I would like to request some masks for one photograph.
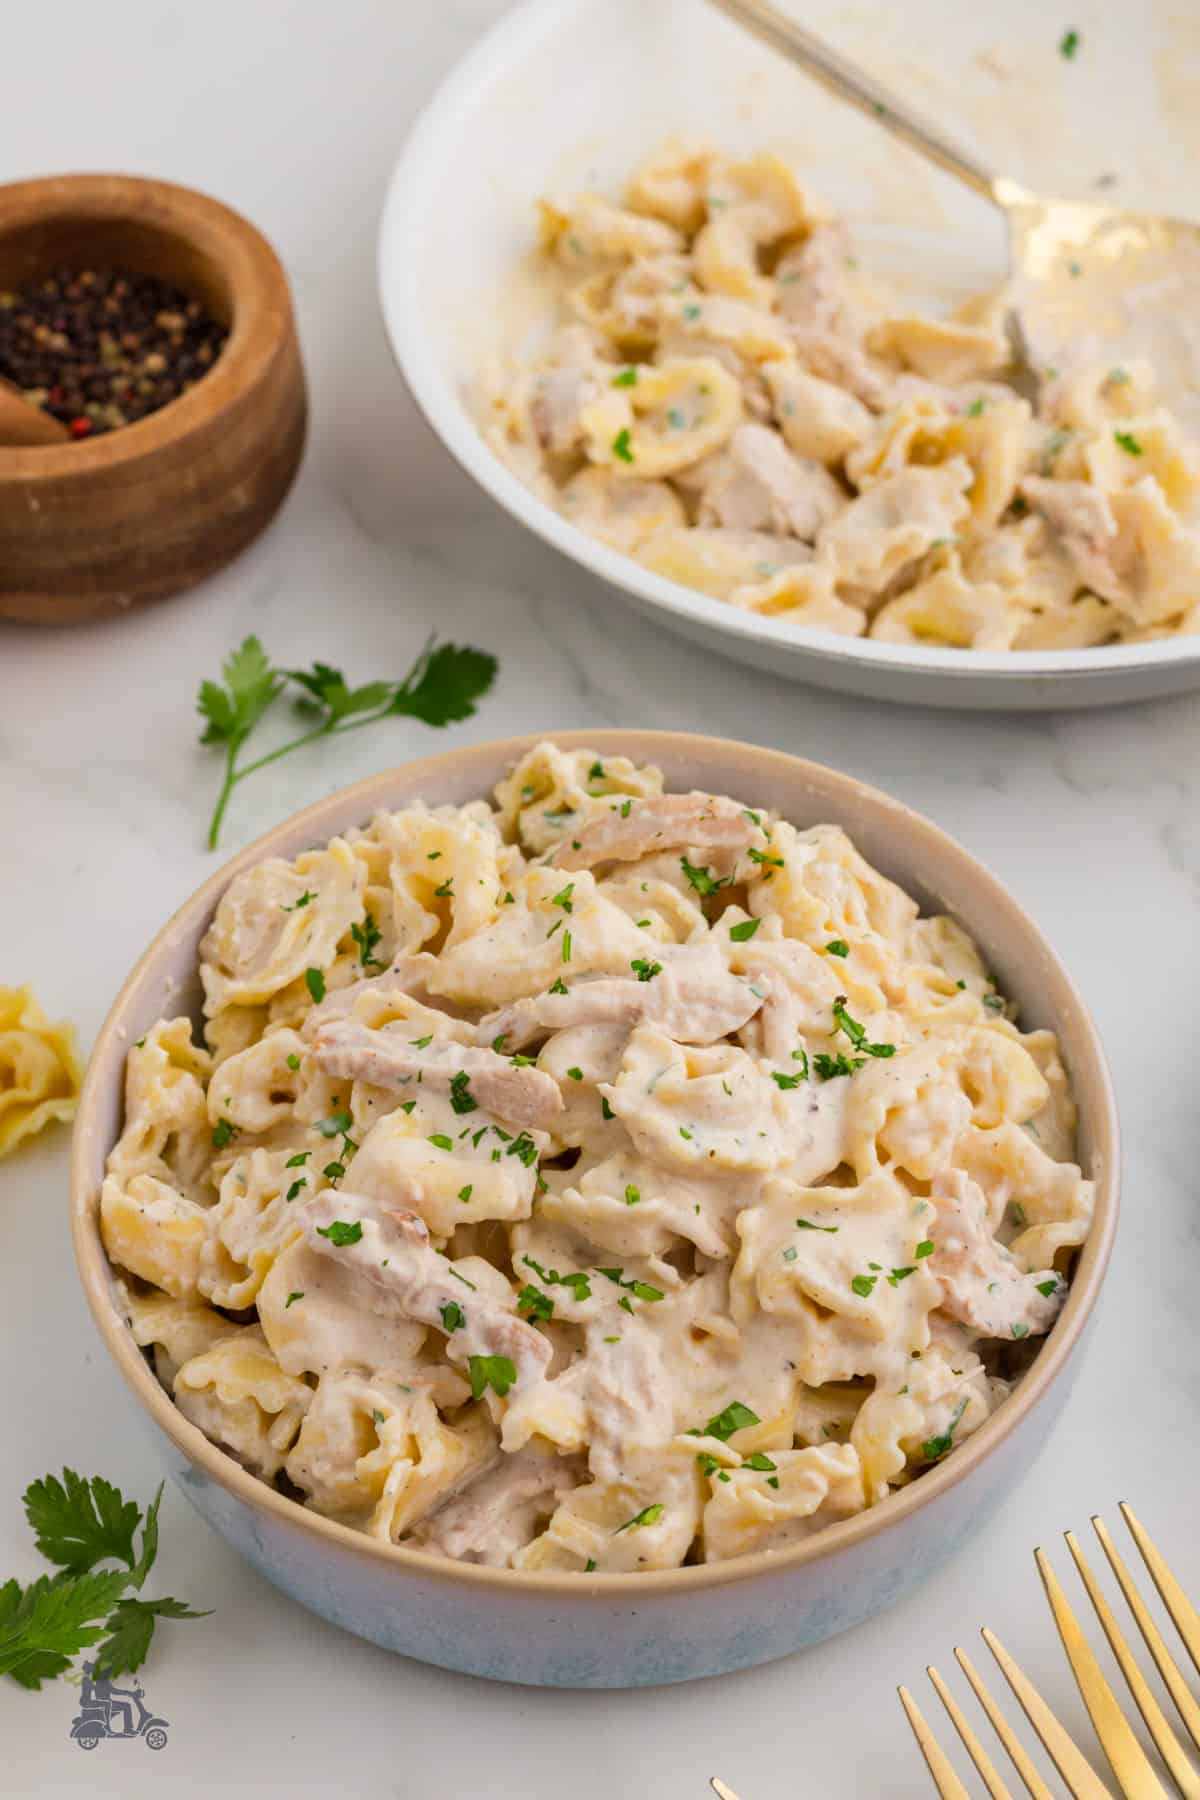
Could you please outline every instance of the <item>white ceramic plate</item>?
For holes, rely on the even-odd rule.
[[[487,359],[519,339],[529,320],[518,289],[533,237],[535,199],[592,185],[617,187],[636,160],[671,131],[697,132],[732,148],[767,145],[792,155],[815,193],[851,218],[866,263],[900,277],[914,301],[943,301],[986,286],[1003,273],[1003,230],[993,212],[760,46],[701,0],[528,0],[505,15],[451,74],[417,122],[395,172],[383,215],[379,275],[384,316],[402,372],[429,422],[463,467],[517,519],[662,623],[742,662],[847,692],[908,703],[1035,710],[1149,698],[1200,686],[1200,636],[1100,650],[1010,654],[943,651],[840,637],[747,614],[658,576],[587,536],[535,497],[495,456],[476,429],[468,392]],[[1034,187],[1084,197],[1106,194],[1184,216],[1196,209],[1179,143],[1196,140],[1184,81],[1171,75],[1188,51],[1165,19],[1157,39],[1133,0],[1073,0],[1069,18],[1028,0],[979,11],[940,0],[911,0],[903,9],[829,0],[807,7],[806,21],[902,90],[1005,172]],[[1066,24],[1079,31],[1080,48],[1069,60],[1057,48]]]

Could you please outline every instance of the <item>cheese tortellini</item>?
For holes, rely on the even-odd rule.
[[[1092,1187],[1072,1160],[1075,1109],[1053,1034],[1021,1031],[962,926],[919,911],[833,824],[800,829],[742,797],[666,792],[658,769],[541,743],[497,787],[494,805],[406,807],[294,859],[263,861],[230,884],[200,949],[205,1021],[160,1020],[128,1054],[124,1125],[100,1193],[100,1226],[132,1331],[188,1421],[264,1481],[377,1539],[501,1568],[636,1572],[776,1550],[885,1500],[984,1424],[1055,1322],[1091,1218]],[[787,208],[789,188],[768,185],[769,200],[712,252],[723,256]],[[691,218],[685,181],[660,174],[644,188],[658,206]],[[597,215],[588,231],[624,243],[619,221]]]
[[[586,532],[666,578],[744,610],[800,628],[952,650],[1023,651],[1087,648],[1200,630],[1200,460],[1156,395],[1152,369],[1097,365],[1086,351],[1047,373],[1033,402],[1018,392],[1001,297],[973,299],[944,321],[897,312],[862,278],[842,224],[823,216],[785,160],[768,152],[738,159],[701,142],[669,140],[634,171],[620,200],[587,193],[561,207],[542,203],[542,241],[559,306],[533,355],[488,370],[480,395],[484,430],[494,448],[538,494]]]

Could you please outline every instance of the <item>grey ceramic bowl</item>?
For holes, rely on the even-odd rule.
[[[887,1502],[782,1551],[638,1576],[526,1573],[453,1563],[407,1547],[384,1545],[307,1509],[256,1480],[184,1418],[161,1388],[120,1315],[98,1225],[98,1196],[106,1157],[120,1132],[125,1051],[168,1007],[200,1013],[197,946],[231,877],[268,855],[292,856],[371,816],[415,799],[460,804],[487,793],[535,738],[478,745],[402,766],[323,799],[262,837],[207,881],[157,935],[122,988],[96,1042],[79,1106],[72,1163],[72,1229],[80,1276],[102,1339],[148,1421],[164,1465],[203,1517],[269,1580],[321,1616],[384,1647],[460,1672],[531,1685],[613,1687],[675,1682],[752,1666],[818,1641],[874,1615],[917,1585],[976,1529],[1033,1461],[1070,1392],[1080,1345],[1103,1279],[1117,1218],[1118,1128],[1112,1087],[1094,1025],[1065,971],[1035,926],[993,876],[929,822],[882,794],[840,773],[766,749],[686,734],[607,730],[552,733],[560,744],[657,763],[670,787],[733,793],[780,812],[801,827],[827,820],[843,825],[869,860],[930,908],[951,913],[973,934],[1002,987],[1019,1003],[1023,1024],[1057,1031],[1079,1108],[1079,1160],[1096,1184],[1096,1215],[1066,1306],[1025,1380],[961,1449]]]

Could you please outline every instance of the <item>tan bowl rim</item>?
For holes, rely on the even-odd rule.
[[[190,242],[221,265],[230,284],[234,314],[232,329],[215,363],[189,390],[139,421],[91,439],[24,447],[0,446],[0,481],[31,482],[100,473],[175,446],[235,402],[254,381],[291,329],[291,304],[286,275],[271,244],[248,219],[211,195],[179,184],[133,175],[90,173],[46,176],[0,185],[0,238],[56,214],[135,223]]]
[[[1116,1231],[1119,1177],[1119,1132],[1115,1099],[1097,1028],[1068,974],[1034,923],[992,873],[922,815],[854,777],[776,750],[693,733],[608,728],[538,732],[464,747],[404,763],[335,792],[292,815],[250,844],[204,882],[159,931],[123,985],[96,1039],[78,1107],[71,1162],[71,1230],[79,1275],[101,1337],[134,1395],[179,1451],[234,1498],[280,1522],[363,1562],[504,1593],[606,1599],[688,1594],[769,1573],[781,1574],[852,1549],[878,1533],[900,1528],[920,1508],[952,1490],[1014,1432],[1050,1388],[1076,1347],[1101,1287]],[[128,1044],[123,1022],[133,988],[176,930],[210,914],[232,877],[275,851],[281,837],[310,824],[317,842],[384,807],[401,773],[410,796],[435,800],[445,774],[477,763],[479,796],[532,746],[547,741],[647,761],[659,756],[708,757],[773,771],[796,784],[816,784],[834,819],[856,803],[925,846],[931,868],[948,861],[981,887],[1037,944],[1069,995],[1097,1066],[1099,1107],[1092,1125],[1096,1154],[1096,1208],[1065,1307],[1026,1377],[962,1448],[885,1501],[783,1550],[757,1552],[719,1563],[587,1577],[573,1571],[519,1571],[462,1563],[402,1545],[380,1542],[283,1495],[254,1476],[186,1420],[157,1381],[110,1294],[110,1268],[101,1243],[95,1192],[88,1185],[85,1148],[100,1095],[99,1064],[115,1037]]]

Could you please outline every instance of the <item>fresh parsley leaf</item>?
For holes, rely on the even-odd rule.
[[[771,1078],[781,1090],[788,1090],[797,1088],[806,1077],[805,1073],[799,1072],[789,1074],[778,1071],[771,1071]]]
[[[121,1673],[135,1671],[145,1662],[158,1618],[189,1619],[210,1616],[207,1612],[194,1611],[178,1600],[167,1597],[150,1601],[132,1597],[123,1597],[108,1617],[108,1634],[102,1641],[95,1659],[94,1674],[100,1677],[112,1677]]]
[[[130,1580],[127,1569],[107,1572],[91,1571],[75,1576],[42,1576],[23,1589],[14,1579],[0,1586],[0,1674],[9,1674],[24,1687],[38,1689],[42,1681],[60,1675],[78,1652],[97,1643],[104,1636],[105,1620]]]
[[[336,1247],[344,1247],[359,1242],[362,1237],[362,1225],[360,1220],[351,1221],[335,1220],[327,1227],[317,1227],[318,1234],[326,1238]]]
[[[1029,1323],[1017,1322],[1012,1325],[1012,1337],[1015,1339],[1020,1339],[1028,1336],[1030,1331]]]
[[[611,386],[620,388],[625,387],[631,387],[637,385],[638,379],[638,370],[636,366],[629,366],[624,368],[611,378]]]
[[[743,942],[752,938],[757,931],[761,922],[760,918],[754,917],[734,925],[730,928],[730,937],[732,941]]]
[[[319,1005],[324,1000],[326,992],[326,985],[324,973],[315,967],[308,967],[305,972],[305,983],[313,1003]]]
[[[715,1437],[722,1441],[726,1441],[737,1431],[761,1423],[759,1416],[741,1402],[734,1401],[722,1411],[709,1420],[698,1435]]]
[[[756,1452],[746,1458],[743,1466],[757,1472],[774,1472],[778,1465],[762,1452]]]
[[[240,1128],[227,1118],[222,1117],[218,1122],[211,1134],[211,1141],[213,1148],[218,1150],[226,1148],[239,1133]]]
[[[285,1303],[285,1310],[289,1309],[292,1304],[304,1297],[304,1290],[290,1292],[287,1297]]]
[[[465,1314],[457,1302],[449,1302],[441,1305],[439,1309],[444,1328],[447,1333],[452,1333],[461,1328],[465,1322]]]
[[[555,906],[561,907],[564,911],[570,913],[573,909],[572,897],[575,886],[575,882],[569,882],[559,893],[553,896],[550,903]]]
[[[317,1121],[315,1128],[322,1136],[328,1139],[344,1135],[352,1129],[353,1119],[349,1110],[341,1109]]]
[[[36,1535],[36,1547],[43,1556],[71,1574],[83,1573],[105,1559],[123,1560],[131,1569],[135,1563],[134,1534],[142,1518],[138,1503],[125,1500],[117,1488],[100,1477],[85,1479],[69,1468],[63,1468],[61,1481],[51,1474],[29,1485],[22,1498],[27,1520]]]
[[[631,444],[631,433],[629,427],[623,427],[614,437],[611,448],[614,456],[627,464],[632,464],[635,459]]]
[[[1074,29],[1069,29],[1063,34],[1058,46],[1060,55],[1067,60],[1073,60],[1076,55],[1080,45],[1080,33]]]
[[[455,1113],[461,1115],[477,1110],[478,1104],[471,1091],[469,1074],[465,1071],[460,1071],[451,1078],[449,1096],[452,1108]]]
[[[923,1444],[922,1452],[926,1462],[935,1462],[948,1453],[953,1445],[953,1434],[966,1409],[968,1399],[964,1397],[948,1424],[945,1432],[932,1437]]]
[[[837,1225],[829,1226],[822,1226],[804,1218],[796,1218],[795,1223],[798,1229],[821,1232],[827,1234],[837,1234],[841,1228]]]
[[[717,892],[725,884],[722,880],[715,878],[707,867],[698,867],[691,864],[685,856],[681,856],[681,867],[687,881],[698,894],[705,897]]]
[[[658,1522],[665,1510],[663,1503],[654,1503],[646,1507],[633,1517],[617,1528],[613,1535],[618,1535],[626,1531],[650,1526]]]
[[[627,1184],[624,1191],[624,1198],[626,1206],[631,1206],[640,1203],[641,1199],[640,1189],[635,1185],[631,1184]]]
[[[866,1058],[856,1058],[850,1059],[840,1053],[835,1056],[824,1053],[814,1053],[812,1060],[813,1067],[821,1080],[828,1080],[843,1076],[851,1076],[865,1064]]]
[[[849,953],[849,946],[844,940],[834,939],[827,943],[825,947],[826,953],[839,958],[847,958]]]
[[[630,967],[636,972],[639,982],[648,982],[654,978],[662,972],[662,966],[659,962],[646,959],[638,959],[631,961]]]
[[[468,1359],[472,1398],[479,1401],[488,1386],[492,1387],[499,1397],[506,1397],[516,1380],[516,1370],[512,1359],[502,1355],[473,1355]]]
[[[932,1240],[925,1239],[918,1243],[915,1248],[914,1255],[919,1260],[924,1258],[930,1255],[934,1252],[935,1246]]]
[[[355,922],[351,926],[351,937],[359,949],[361,965],[364,969],[371,966],[382,967],[382,961],[374,955],[375,948],[381,940],[382,932],[376,923],[372,914],[368,909],[361,925]]]
[[[231,793],[240,780],[287,754],[321,739],[403,713],[436,728],[470,717],[494,681],[498,666],[495,657],[477,649],[428,641],[403,680],[378,680],[353,688],[341,670],[318,660],[307,669],[289,670],[273,667],[257,637],[250,637],[226,659],[222,670],[223,682],[203,681],[197,695],[197,707],[205,721],[201,742],[225,747],[224,779],[210,823],[208,844],[215,849]],[[256,725],[288,684],[298,691],[297,707],[306,717],[306,730],[250,763],[238,764],[239,752]]]
[[[1036,1284],[1038,1290],[1044,1297],[1049,1297],[1057,1293],[1059,1286],[1058,1278],[1051,1278],[1047,1280]]]
[[[855,1294],[863,1298],[870,1297],[876,1284],[878,1277],[874,1275],[866,1275],[860,1274],[853,1277],[850,1284]]]
[[[526,1284],[519,1292],[517,1300],[518,1311],[524,1313],[528,1316],[548,1319],[552,1318],[554,1310],[554,1302],[551,1297],[531,1284]]]
[[[1144,454],[1143,446],[1134,434],[1130,432],[1114,429],[1114,440],[1121,449],[1132,456],[1140,456]]]

